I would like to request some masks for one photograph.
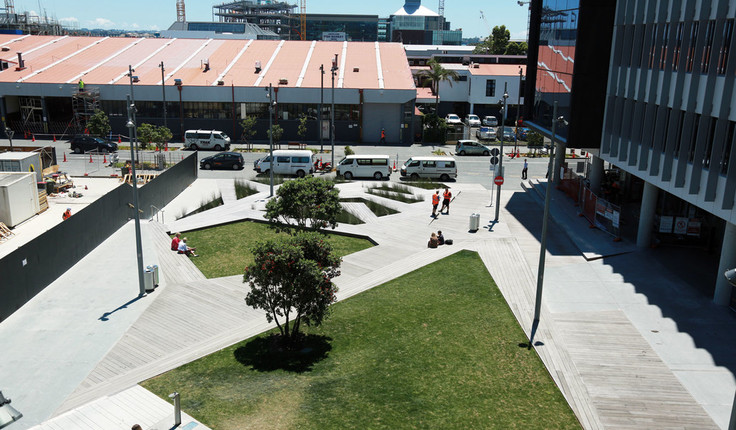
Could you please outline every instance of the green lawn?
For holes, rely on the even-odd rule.
[[[195,231],[187,232],[182,235],[188,238],[188,245],[196,248],[196,252],[200,257],[191,259],[202,273],[209,278],[243,274],[245,267],[253,262],[250,248],[254,242],[286,234],[273,231],[267,224],[252,222],[238,222]],[[341,257],[373,246],[368,240],[339,235],[329,235],[328,239],[337,255]]]
[[[526,338],[477,254],[469,251],[461,252],[334,305],[331,317],[318,329],[309,329],[310,347],[285,359],[269,348],[269,338],[265,334],[242,342],[143,383],[145,387],[165,399],[174,391],[180,391],[183,409],[213,429],[342,429],[347,428],[510,429],[579,429],[580,425],[535,352],[519,346]]]

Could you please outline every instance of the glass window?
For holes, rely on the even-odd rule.
[[[282,163],[286,163],[290,162],[290,157],[286,156],[278,156],[277,158],[276,156],[276,161]]]
[[[411,167],[416,167],[420,165],[420,162],[418,161],[412,161],[411,164],[408,165]]]
[[[709,72],[710,63],[715,31],[715,21],[709,21],[706,27],[705,41],[705,45],[703,51],[701,66],[701,73],[706,74]]]
[[[295,163],[310,163],[310,157],[292,157],[292,161]]]
[[[725,21],[724,30],[724,34],[718,60],[717,71],[718,74],[722,75],[726,73],[726,67],[728,59],[731,40],[733,35],[734,23],[734,19],[729,19]]]
[[[495,88],[496,84],[495,80],[486,80],[486,97],[495,97]]]
[[[690,38],[687,55],[686,64],[686,72],[690,73],[693,69],[694,59],[696,46],[699,29],[699,22],[693,22],[690,33]]]
[[[429,161],[423,161],[423,167],[428,168],[432,168],[436,167],[436,161],[432,160],[427,160]]]

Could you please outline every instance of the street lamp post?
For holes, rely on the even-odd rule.
[[[508,94],[507,89],[508,83],[505,83],[503,98],[502,118],[501,131],[501,139],[499,159],[498,170],[498,175],[503,175],[504,140],[504,136],[507,106],[507,102]],[[494,222],[498,222],[499,218],[500,210],[501,184],[497,186],[496,206],[495,217]]]
[[[135,225],[136,245],[139,285],[139,297],[146,296],[143,269],[143,261],[141,235],[138,195],[136,171],[136,162],[134,150],[134,136],[136,132],[135,115],[135,106],[130,95],[127,97],[128,107],[128,121],[126,125],[130,130],[129,134],[131,157],[132,161],[131,166],[131,173],[133,189],[133,205]]]
[[[9,144],[12,151],[13,145],[12,138],[14,134],[14,132],[11,128],[7,127],[6,126],[5,131],[9,141]]]
[[[162,60],[159,66],[161,69],[162,82],[161,80],[162,89],[163,111],[164,115],[164,127],[167,127],[167,109],[165,93],[165,89],[164,74],[165,70],[163,61]]]
[[[557,117],[558,102],[555,101],[553,107],[553,116],[551,134],[551,144],[548,167],[548,181],[545,196],[545,200],[541,238],[540,252],[537,281],[535,308],[529,346],[531,348],[535,331],[538,326],[540,317],[543,286],[547,236],[552,184],[552,175],[555,169],[554,160],[556,124],[565,120],[561,117]]]
[[[335,103],[334,96],[334,90],[335,76],[338,69],[337,63],[338,59],[338,54],[336,54],[333,60],[331,69],[332,83],[331,108],[331,125],[330,129],[331,145],[331,165],[334,169],[335,164],[335,160],[334,155],[335,151],[334,144],[335,133],[334,116],[334,107]]]
[[[523,75],[522,67],[519,67],[519,78],[518,97],[516,113],[515,134],[515,153],[518,153],[518,139],[519,129],[518,131],[519,123],[519,116],[520,106],[521,91]]]
[[[320,93],[320,101],[318,118],[319,130],[320,152],[323,153],[323,139],[322,124],[322,120],[324,97],[323,93],[324,85],[324,76],[325,72],[323,63],[320,67],[321,80]]]
[[[179,102],[180,134],[183,141],[185,141],[184,129],[183,120],[183,111],[182,94],[182,90],[183,86],[180,79],[175,79],[175,85],[177,88],[179,95]]]
[[[133,106],[132,113],[132,121],[134,125],[136,122],[136,114],[134,106],[135,102],[134,95],[134,88],[133,83],[138,81],[138,77],[133,75],[134,70],[130,64],[129,67],[129,72],[128,74],[130,82],[130,96],[131,100],[129,104]],[[135,149],[136,159],[132,160],[134,164],[139,158],[138,144],[137,137],[137,127],[133,127],[132,130],[135,135],[132,136],[134,140],[131,142],[131,146],[135,145]]]
[[[274,185],[274,176],[273,169],[274,165],[273,150],[273,115],[275,106],[275,102],[272,97],[272,85],[270,82],[267,91],[267,95],[269,106],[269,156],[270,162],[269,166],[270,186],[270,197],[273,197],[274,193],[273,189]]]

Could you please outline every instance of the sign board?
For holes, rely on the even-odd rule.
[[[492,156],[497,157],[499,154],[500,153],[498,148],[492,148],[491,151],[490,150]]]
[[[497,186],[501,186],[504,182],[504,177],[499,175],[494,178],[494,182]]]
[[[687,230],[687,234],[688,236],[692,236],[699,237],[701,232],[701,222],[697,219],[690,219],[688,223]]]
[[[659,228],[659,232],[662,233],[670,233],[672,232],[674,219],[672,216],[661,216],[660,219]]]
[[[323,32],[322,35],[322,40],[325,41],[346,41],[346,33],[344,32]]]
[[[674,229],[673,233],[683,235],[687,234],[687,228],[689,219],[686,217],[677,217],[675,220]]]
[[[499,160],[500,159],[496,156],[492,156],[490,159],[490,162],[491,166],[494,166],[498,164]]]

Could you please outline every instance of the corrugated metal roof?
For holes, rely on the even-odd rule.
[[[282,79],[287,79],[289,87],[295,86],[302,76],[300,87],[318,88],[320,84],[319,66],[324,63],[327,79],[334,54],[339,54],[341,85],[335,87],[373,89],[415,89],[403,46],[398,43],[248,40],[136,38],[107,38],[93,37],[0,35],[0,46],[8,48],[0,54],[1,59],[12,62],[10,68],[0,72],[0,82],[11,83],[19,82],[56,84],[75,83],[81,78],[87,85],[128,85],[128,65],[132,65],[141,85],[161,85],[160,63],[164,62],[166,83],[172,85],[174,79],[181,79],[186,86],[213,86],[221,79],[225,84],[243,87],[276,84]],[[23,52],[25,69],[16,71],[17,52]],[[262,67],[260,74],[255,71],[255,62],[260,60]],[[210,69],[205,72],[207,61]]]

